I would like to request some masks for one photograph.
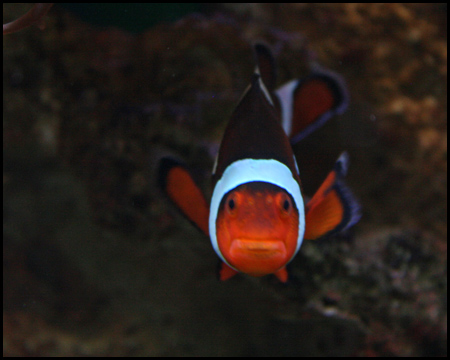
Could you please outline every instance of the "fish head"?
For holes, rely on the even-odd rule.
[[[257,181],[243,184],[228,192],[222,199],[217,216],[216,225],[217,242],[221,253],[227,263],[237,270],[253,276],[261,276],[273,273],[284,267],[293,257],[297,249],[297,245],[299,229],[299,212],[291,196],[286,190],[271,183]]]

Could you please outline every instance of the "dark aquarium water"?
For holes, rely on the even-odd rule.
[[[3,356],[447,356],[447,6],[443,4],[271,4],[199,6],[126,4],[122,5],[54,5],[37,25],[3,36]],[[279,84],[305,75],[312,64],[319,64],[340,74],[346,80],[351,101],[347,112],[332,119],[294,147],[305,194],[312,196],[342,151],[347,150],[351,160],[347,181],[362,206],[362,220],[345,234],[304,243],[289,267],[289,282],[281,283],[274,275],[256,278],[240,274],[225,282],[216,280],[218,260],[209,239],[185,220],[160,191],[155,181],[154,159],[164,152],[184,159],[209,200],[211,193],[211,171],[223,131],[253,72],[252,43],[262,40],[271,47],[277,59]],[[3,23],[22,17],[33,5],[3,4]]]

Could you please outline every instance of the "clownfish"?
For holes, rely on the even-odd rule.
[[[348,154],[344,152],[313,197],[307,203],[302,193],[299,171],[291,144],[300,140],[322,125],[335,114],[340,114],[347,108],[348,96],[344,82],[336,73],[317,67],[305,78],[291,81],[274,92],[276,81],[274,59],[269,48],[263,44],[254,45],[257,65],[250,84],[236,107],[226,128],[213,169],[212,177],[214,188],[209,206],[202,193],[183,163],[171,157],[160,158],[158,167],[159,183],[164,192],[185,216],[205,234],[210,237],[211,243],[221,262],[218,278],[225,280],[240,272],[257,277],[274,273],[281,282],[286,282],[288,278],[286,266],[297,254],[304,239],[309,240],[335,234],[352,226],[360,220],[360,206],[344,182],[348,167]]]

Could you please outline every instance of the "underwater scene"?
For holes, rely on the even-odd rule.
[[[3,5],[3,356],[447,356],[447,4],[173,4],[16,4]]]

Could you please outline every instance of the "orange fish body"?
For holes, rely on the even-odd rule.
[[[289,278],[285,266],[295,257],[304,239],[313,239],[341,231],[355,224],[359,219],[359,206],[343,181],[348,167],[348,155],[344,153],[317,192],[305,206],[301,189],[299,173],[291,142],[300,140],[325,122],[333,115],[341,112],[346,108],[348,96],[342,80],[333,73],[325,70],[313,72],[310,76],[302,80],[294,80],[274,92],[275,77],[274,62],[270,50],[259,43],[255,48],[257,67],[251,83],[234,112],[225,131],[213,171],[214,189],[209,208],[203,196],[184,165],[170,158],[163,158],[160,162],[160,183],[164,191],[187,218],[206,234],[210,236],[212,246],[223,263],[220,272],[220,279],[225,280],[240,272],[253,276],[276,275],[283,283]]]

